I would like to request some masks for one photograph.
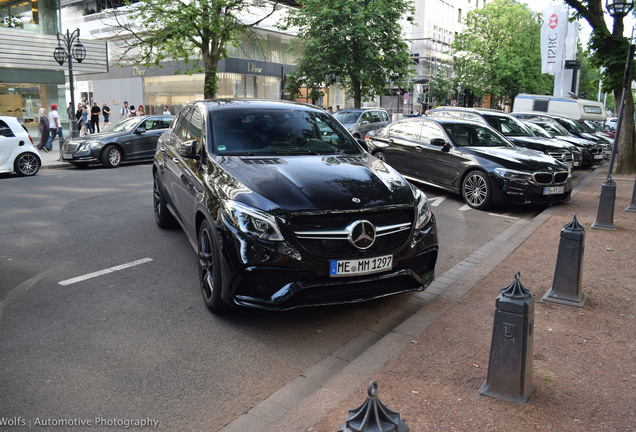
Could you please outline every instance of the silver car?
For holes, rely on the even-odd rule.
[[[356,138],[363,140],[367,132],[379,129],[389,124],[390,120],[388,113],[384,109],[378,108],[365,108],[357,109],[341,109],[332,115]]]

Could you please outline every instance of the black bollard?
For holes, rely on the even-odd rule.
[[[518,403],[526,403],[535,387],[532,383],[533,335],[534,313],[534,299],[530,292],[520,283],[520,273],[517,272],[513,283],[502,290],[496,301],[496,307],[487,379],[479,389],[479,394]]]
[[[588,295],[582,293],[582,272],[584,251],[585,229],[579,224],[575,214],[573,220],[562,228],[554,278],[552,288],[543,296],[542,301],[577,307],[583,307]]]
[[[349,416],[345,423],[341,426],[338,432],[361,432],[365,431],[374,432],[407,432],[411,429],[400,418],[399,413],[392,411],[382,404],[377,397],[377,382],[371,381],[368,387],[368,398],[360,407],[349,411]]]
[[[616,184],[610,177],[602,186],[600,201],[596,221],[591,226],[591,228],[596,229],[615,230],[617,229],[613,222],[614,218],[614,211],[616,192]]]
[[[635,182],[630,205],[625,209],[625,211],[630,212],[636,212],[636,180]]]

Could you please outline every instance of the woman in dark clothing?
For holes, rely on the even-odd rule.
[[[40,115],[39,120],[39,125],[40,141],[37,146],[37,150],[43,150],[48,151],[45,147],[50,135],[49,128],[49,122],[45,107],[38,110]]]

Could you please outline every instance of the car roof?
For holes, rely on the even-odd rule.
[[[211,111],[216,109],[231,110],[235,109],[242,110],[246,108],[263,109],[291,109],[310,110],[320,112],[324,112],[324,110],[313,105],[298,102],[275,100],[253,99],[216,98],[218,99],[211,99],[195,101],[189,104],[190,106],[197,105],[203,105],[206,109]]]
[[[430,111],[451,111],[468,112],[478,114],[492,114],[507,115],[509,114],[499,110],[487,108],[463,107],[439,107],[434,109]]]

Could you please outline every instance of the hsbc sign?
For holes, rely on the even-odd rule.
[[[544,21],[541,32],[541,46],[542,68],[542,73],[547,73],[554,74],[562,69],[562,65],[564,60],[567,31],[567,26],[568,8],[561,5],[549,7],[542,12],[543,20]]]

